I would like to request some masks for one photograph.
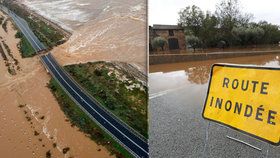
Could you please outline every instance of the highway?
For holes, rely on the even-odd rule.
[[[113,136],[123,145],[139,157],[148,157],[148,147],[147,143],[137,136],[130,130],[123,125],[118,121],[111,115],[98,105],[98,103],[91,99],[91,97],[84,93],[75,82],[70,79],[66,73],[62,69],[55,60],[50,53],[49,54],[41,56],[41,58],[45,65],[51,73],[52,75],[59,83],[72,99],[86,112],[96,121],[100,124],[102,128]]]
[[[149,157],[149,153],[148,144],[146,140],[139,134],[108,111],[101,106],[96,100],[89,95],[70,77],[56,61],[52,55],[50,53],[40,56],[40,58],[43,64],[49,71],[53,78],[57,79],[56,80],[73,101],[97,123],[103,129],[109,134],[119,143],[130,152],[133,156],[143,158]],[[7,11],[12,18],[28,40],[32,45],[37,52],[45,49],[45,47],[32,32],[25,21],[13,13]]]
[[[25,20],[18,16],[14,13],[6,8],[7,7],[1,6],[1,9],[9,15],[13,20],[17,26],[24,35],[35,50],[37,52],[41,51],[42,50],[46,49],[46,48],[39,40],[32,31],[29,27],[27,22]]]

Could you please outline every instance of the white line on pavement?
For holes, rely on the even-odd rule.
[[[18,18],[17,20],[17,16],[16,18],[13,14],[12,16],[14,16],[15,21],[18,21],[19,25],[23,27],[24,31],[28,34],[31,39],[35,44],[37,47],[37,49],[38,47],[40,51],[41,49],[39,45],[38,45],[29,33],[27,29],[23,26],[19,20]]]
[[[69,83],[64,80],[64,79],[55,67],[48,58],[48,56],[45,56],[46,58],[58,74],[65,83],[83,100],[83,102],[85,102],[88,106],[89,107],[93,110],[101,117],[113,127],[120,133],[124,136],[139,148],[143,151],[148,154],[145,150],[132,140],[128,137],[122,132],[112,124],[105,118],[93,108],[91,107],[89,103],[84,100],[69,84]]]

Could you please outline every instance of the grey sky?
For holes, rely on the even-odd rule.
[[[212,12],[212,14],[215,10],[216,6],[221,0],[149,0],[149,25],[156,24],[177,24],[178,14],[179,11],[189,5],[195,5],[199,7],[204,11],[208,10]],[[280,25],[280,11],[279,7],[280,5],[280,1],[278,0],[239,0],[240,4],[241,4],[242,12],[247,13],[251,13],[255,16],[254,17],[253,21],[265,20],[271,23]]]

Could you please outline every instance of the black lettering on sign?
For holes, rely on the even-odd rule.
[[[261,89],[260,93],[263,94],[268,94],[268,92],[266,91],[268,87],[266,87],[270,84],[267,82],[262,82]]]
[[[248,105],[247,104],[245,109],[244,116],[246,117],[250,117],[252,115],[253,111],[253,110],[252,106]]]
[[[275,119],[275,115],[278,113],[275,111],[269,110],[268,115],[267,123],[269,124],[276,125],[276,123],[272,121]]]
[[[240,115],[242,107],[242,103],[238,104],[240,103],[236,102],[234,112],[235,114],[236,112]]]
[[[243,91],[247,91],[251,88],[253,93],[257,92],[261,94],[267,95],[268,93],[268,89],[269,83],[267,82],[263,82],[255,81],[243,80],[233,79],[231,80],[230,78],[224,77],[222,84],[222,87],[226,88],[230,88],[234,90],[239,89]]]
[[[231,100],[226,99],[212,96],[211,99],[210,103],[210,107],[212,107],[220,110],[230,112],[231,110],[234,114],[239,115],[241,116],[239,117],[246,117],[246,119],[248,118],[263,122],[268,124],[275,125],[276,125],[276,121],[275,120],[277,113],[277,112],[272,110],[266,109],[265,110],[264,105],[257,106],[253,106],[251,105],[233,101]],[[265,117],[266,115],[263,114],[268,114],[267,117]]]
[[[253,89],[252,92],[254,93],[256,89],[256,85],[260,82],[256,81],[251,81],[253,85]]]
[[[242,80],[242,84],[241,88],[244,92],[245,91],[248,89],[249,84],[249,80],[246,81],[246,86],[245,84],[245,80]]]
[[[217,106],[218,106],[220,110],[222,106],[223,99],[218,98],[216,99],[216,103],[215,107],[217,108]]]
[[[213,101],[214,97],[212,97],[210,102],[210,106],[212,106]]]
[[[227,86],[225,87],[228,88],[229,80],[230,82],[229,78],[226,78],[225,76],[223,83],[223,87]]]
[[[261,105],[261,106],[257,108],[256,115],[255,119],[261,121],[263,121],[262,117],[261,119],[262,113],[264,110],[263,105]]]
[[[233,89],[237,89],[239,84],[239,81],[236,79],[234,79],[232,83],[232,87]]]
[[[227,100],[225,104],[225,109],[226,111],[230,111],[230,110],[232,106],[232,102],[229,100]]]

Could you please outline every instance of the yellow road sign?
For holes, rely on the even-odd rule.
[[[249,66],[226,65],[220,64],[215,64],[212,68],[208,91],[204,107],[203,114],[203,118],[223,124],[246,133],[275,145],[279,145],[280,135],[280,68],[255,67]]]

